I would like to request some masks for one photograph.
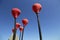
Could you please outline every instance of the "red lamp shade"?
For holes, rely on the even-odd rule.
[[[13,27],[12,32],[14,32],[14,28]]]
[[[22,24],[16,23],[16,29],[18,29],[21,25]]]
[[[12,14],[14,18],[17,18],[21,12],[21,10],[17,8],[13,8],[12,10]]]
[[[28,23],[28,19],[23,19],[22,22],[25,27]]]
[[[37,3],[36,3],[32,6],[32,10],[36,13],[39,13],[40,12],[42,8],[41,4]]]
[[[20,31],[21,32],[22,32],[24,28],[23,28],[21,25],[19,29]]]

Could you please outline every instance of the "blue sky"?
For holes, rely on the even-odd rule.
[[[29,22],[25,29],[24,38],[24,40],[39,40],[39,37],[37,25],[36,15],[35,14],[32,10],[32,5],[37,2],[41,4],[42,5],[42,9],[39,15],[40,19],[41,28],[42,32],[43,40],[60,40],[60,0],[0,0],[0,40],[8,40],[8,39],[12,33],[11,30],[12,29],[14,25],[14,21],[13,17],[11,13],[11,9],[16,7],[20,9],[21,11],[21,13],[17,20],[17,23],[18,21],[21,25],[22,24],[21,20],[24,18],[28,18]],[[19,29],[17,32],[18,36],[19,34]]]

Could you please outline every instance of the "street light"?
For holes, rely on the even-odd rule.
[[[39,36],[40,40],[42,40],[42,35],[40,26],[39,15],[38,15],[42,8],[41,4],[37,3],[35,3],[32,7],[32,9],[35,13],[37,17],[38,27],[39,32]]]
[[[19,40],[21,40],[22,36],[21,38],[22,35],[21,35],[23,31],[24,28],[21,26],[19,28],[20,33],[19,38]]]
[[[16,34],[16,20],[18,16],[19,16],[21,12],[20,9],[16,8],[13,8],[12,10],[12,14],[14,18],[14,31],[13,36],[13,40],[15,40]]]
[[[27,20],[26,18],[22,20],[23,26],[24,30],[23,28],[22,36],[21,40],[23,40],[24,31],[25,27],[28,23],[28,18]]]

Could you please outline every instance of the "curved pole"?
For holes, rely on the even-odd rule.
[[[40,40],[42,40],[42,35],[40,25],[39,17],[38,13],[36,13],[38,25],[39,35]]]

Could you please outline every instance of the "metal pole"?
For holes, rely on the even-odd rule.
[[[38,13],[36,13],[38,25],[39,35],[40,40],[42,40],[42,35],[40,25],[39,17]]]
[[[22,36],[21,40],[23,40],[24,32],[25,26],[22,27],[24,27],[22,32]]]
[[[14,18],[14,29],[13,36],[13,40],[15,40],[16,36],[16,18]]]
[[[19,40],[21,40],[21,33],[20,31]]]

